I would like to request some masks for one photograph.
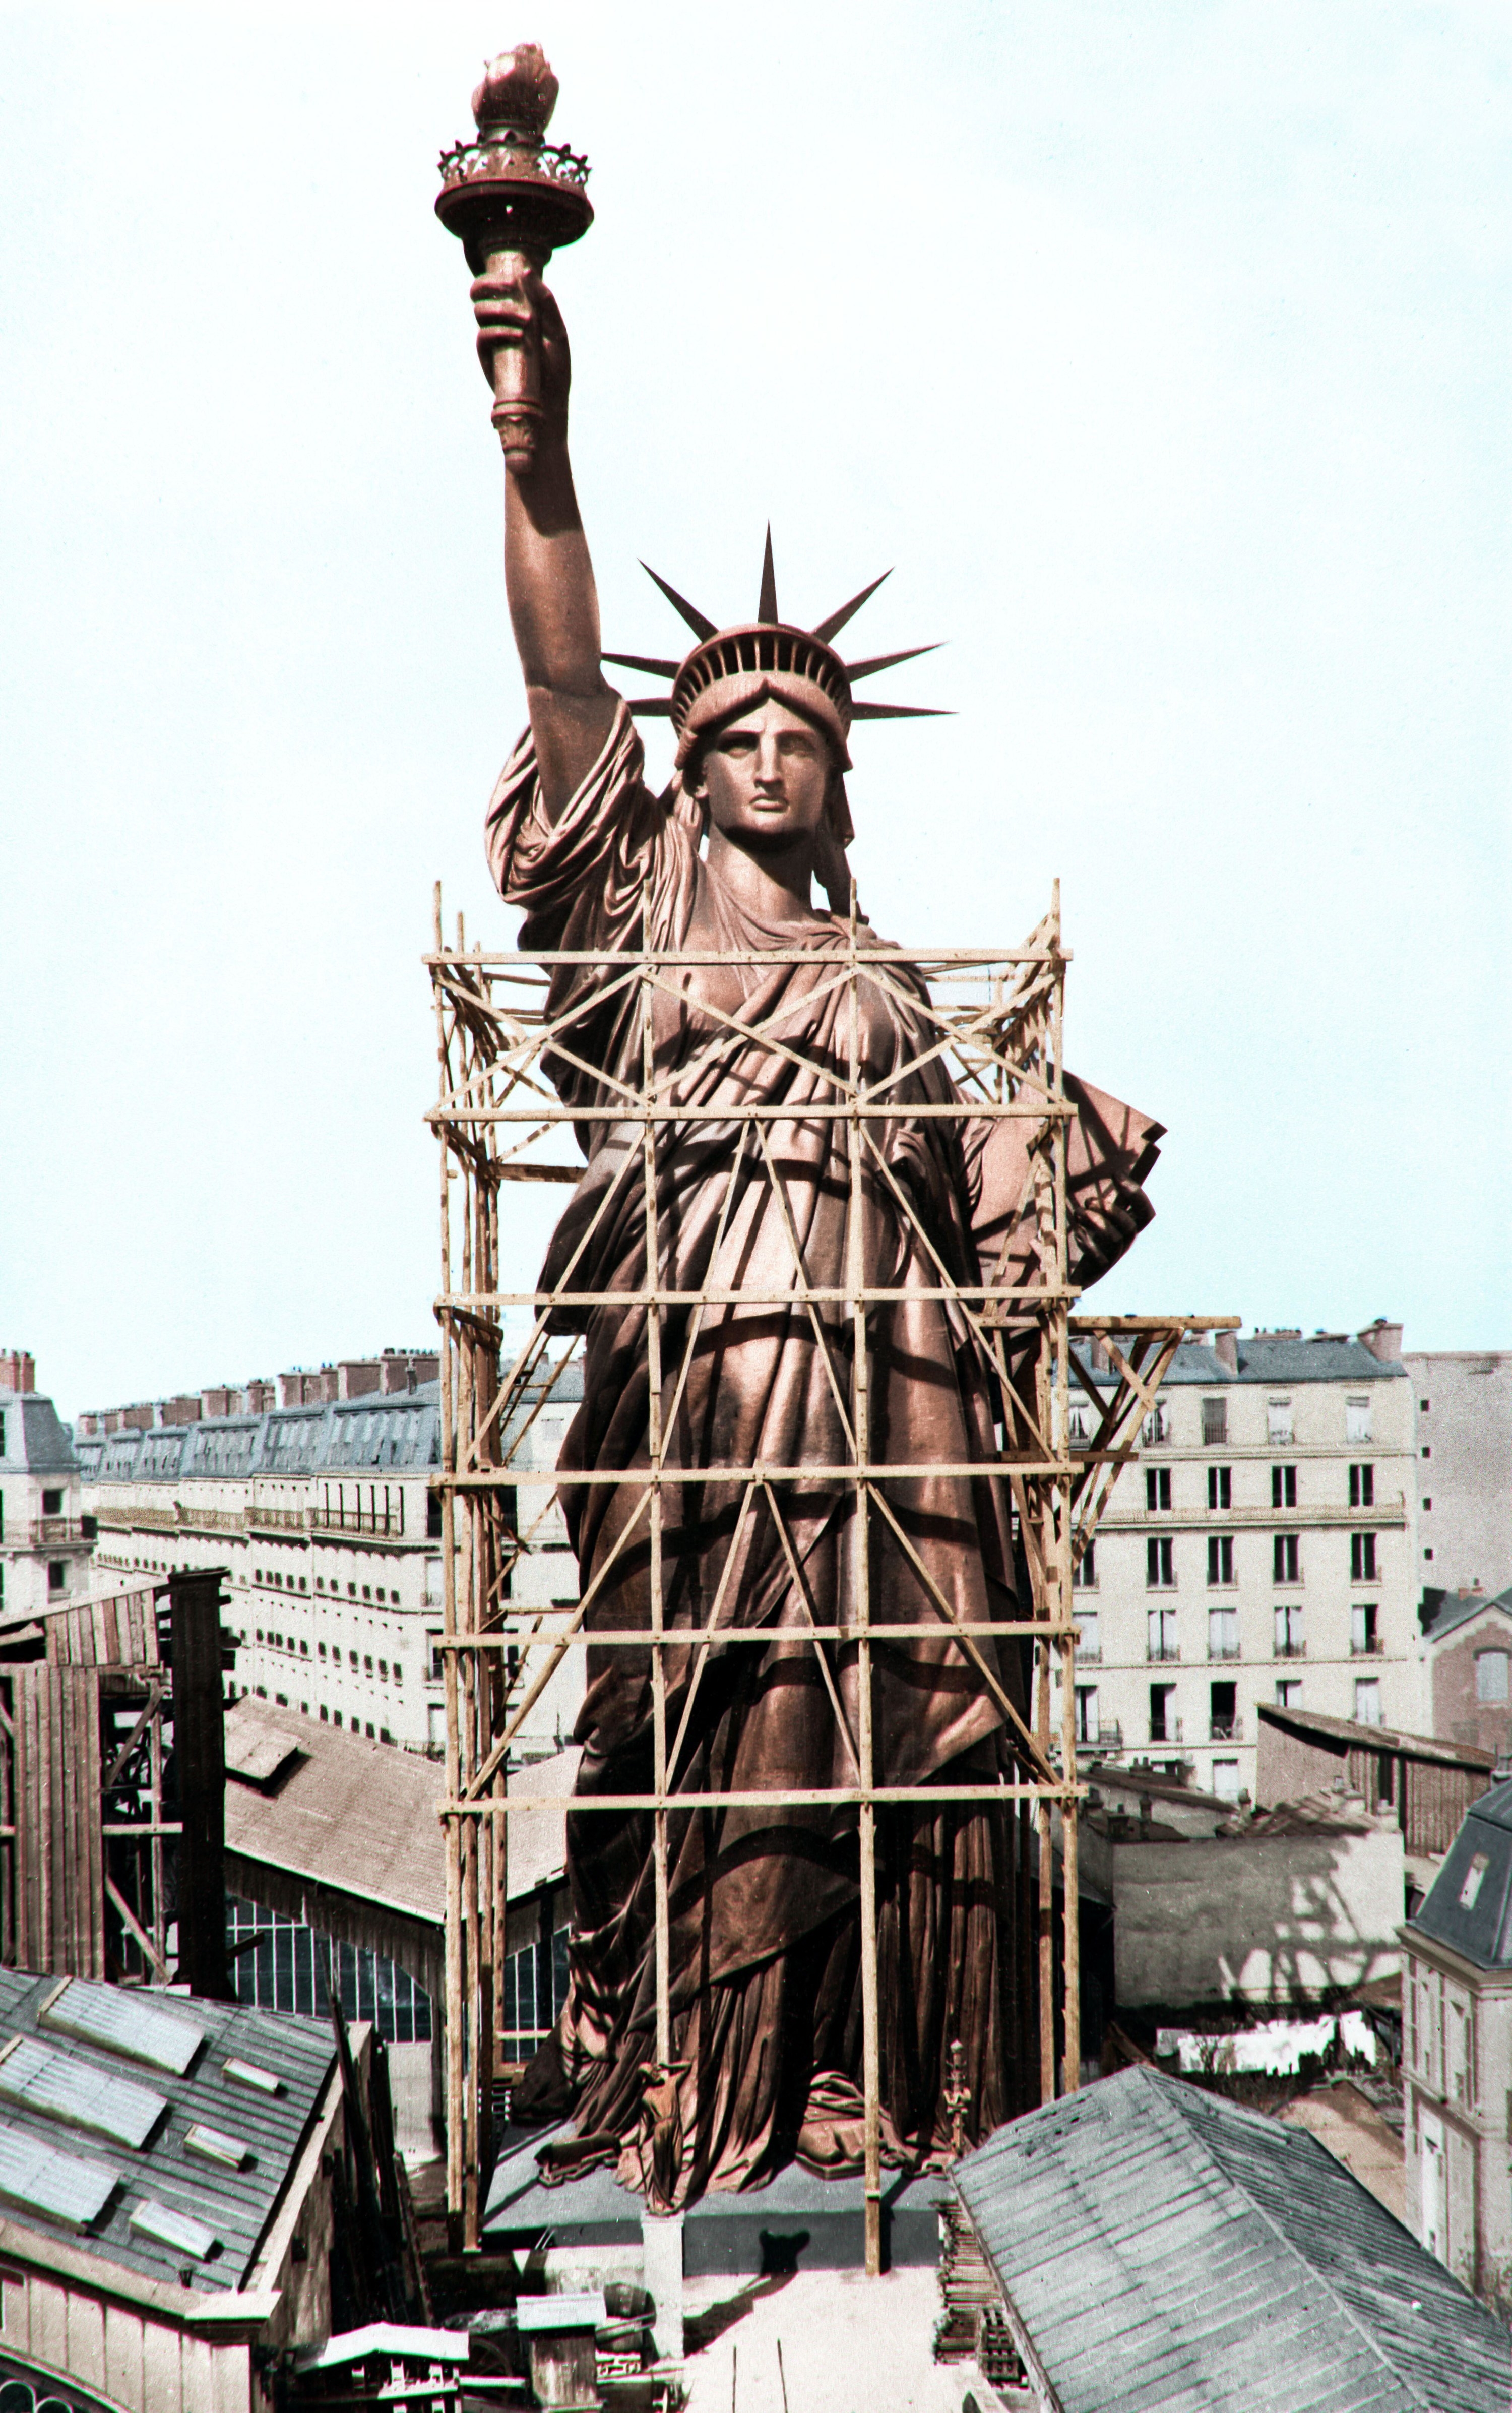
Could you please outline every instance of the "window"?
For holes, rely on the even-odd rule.
[[[433,1490],[427,1492],[426,1539],[440,1539],[442,1534],[442,1505],[440,1494]]]
[[[1209,1510],[1229,1510],[1232,1505],[1232,1468],[1214,1466],[1208,1470],[1208,1503]]]
[[[1509,1696],[1508,1678],[1509,1657],[1507,1652],[1501,1651],[1486,1651],[1475,1654],[1475,1686],[1477,1701],[1505,1706]]]
[[[1176,1661],[1178,1657],[1177,1617],[1175,1610],[1152,1610],[1148,1613],[1148,1656],[1151,1662]]]
[[[1380,1725],[1382,1722],[1381,1693],[1379,1679],[1356,1679],[1355,1684],[1355,1719],[1356,1723],[1372,1725]]]
[[[1147,1512],[1168,1512],[1171,1507],[1171,1473],[1168,1467],[1147,1470],[1145,1480]]]
[[[1141,1428],[1141,1437],[1146,1445],[1164,1444],[1169,1439],[1169,1414],[1167,1402],[1158,1399],[1155,1409],[1144,1417]]]
[[[1234,1606],[1209,1610],[1208,1618],[1208,1654],[1210,1658],[1222,1660],[1237,1659],[1239,1654],[1238,1610]]]
[[[1297,1478],[1296,1465],[1273,1465],[1271,1469],[1271,1503],[1273,1510],[1296,1506],[1297,1502]]]
[[[1083,1660],[1101,1661],[1099,1617],[1095,1611],[1081,1613],[1075,1620],[1078,1653]]]
[[[388,1664],[386,1660],[380,1659],[378,1663],[378,1674],[381,1680],[385,1682],[388,1680]]]
[[[393,1680],[396,1685],[402,1685],[403,1680],[403,1671],[401,1663],[394,1662],[393,1671]]]
[[[1095,1542],[1089,1542],[1074,1569],[1073,1580],[1074,1588],[1082,1589],[1096,1589],[1097,1579],[1095,1562]]]
[[[1293,1534],[1278,1534],[1273,1537],[1273,1580],[1278,1583],[1295,1584],[1300,1580],[1299,1551],[1299,1535]]]
[[[318,1653],[320,1661],[325,1661],[329,1655],[326,1642],[322,1641],[318,1644]]]
[[[343,1712],[338,1709],[333,1712],[333,1723],[335,1727],[341,1728],[343,1725]]]
[[[1081,1743],[1092,1743],[1098,1741],[1100,1729],[1099,1725],[1098,1689],[1094,1686],[1077,1685],[1075,1691],[1076,1740]]]
[[[1301,1707],[1302,1686],[1300,1680],[1278,1680],[1275,1686],[1276,1705],[1284,1710],[1294,1710]]]
[[[429,1680],[434,1682],[443,1681],[444,1670],[443,1653],[440,1647],[441,1634],[435,1630],[429,1630],[426,1637],[429,1650]]]
[[[1425,1561],[1432,1562],[1434,1556],[1434,1552],[1432,1547],[1425,1547],[1423,1554]]]
[[[1377,1582],[1376,1537],[1373,1532],[1353,1533],[1350,1538],[1351,1553],[1351,1581]]]
[[[371,1587],[364,1584],[362,1588],[362,1597],[365,1600],[370,1600],[371,1596]]]
[[[363,1672],[370,1680],[373,1674],[373,1659],[371,1654],[364,1654],[363,1661]]]
[[[1420,1454],[1422,1458],[1426,1459],[1430,1459],[1431,1456],[1431,1450],[1430,1445],[1424,1445],[1421,1450]]]
[[[1267,1399],[1267,1440],[1273,1444],[1290,1444],[1294,1438],[1293,1416],[1293,1403],[1290,1397],[1272,1397]]]
[[[1217,1799],[1237,1804],[1239,1792],[1239,1762],[1234,1758],[1215,1757],[1211,1764],[1211,1792]]]
[[[1351,1507],[1371,1507],[1374,1505],[1373,1463],[1351,1464],[1349,1471],[1349,1503]]]
[[[68,1584],[68,1569],[67,1562],[54,1562],[48,1564],[48,1589],[50,1594],[58,1594],[67,1591]]]
[[[1175,1701],[1176,1688],[1174,1684],[1152,1684],[1149,1689],[1150,1742],[1172,1742],[1180,1740],[1179,1725],[1175,1716]]]
[[[1368,1394],[1345,1398],[1345,1438],[1351,1441],[1369,1441],[1371,1437],[1371,1402]]]
[[[1276,1606],[1274,1613],[1274,1651],[1276,1656],[1292,1657],[1303,1655],[1303,1612],[1300,1605]]]
[[[1209,1686],[1210,1739],[1214,1740],[1234,1740],[1239,1733],[1239,1722],[1237,1706],[1237,1686],[1234,1680],[1214,1680]]]
[[[1150,1537],[1147,1543],[1147,1588],[1174,1588],[1176,1580],[1174,1567],[1174,1540],[1168,1537]]]
[[[1431,1497],[1425,1497],[1421,1502],[1422,1508],[1426,1511],[1431,1511],[1432,1505],[1432,1502]]]
[[[1381,1648],[1378,1633],[1378,1609],[1375,1604],[1353,1604],[1351,1611],[1351,1651],[1353,1655],[1368,1655],[1377,1653]]]
[[[352,1598],[357,1598],[357,1587],[355,1582],[349,1582],[348,1586],[348,1596]]]
[[[320,1722],[329,1722],[330,1711],[327,1705],[322,1703],[319,1708],[319,1716]]]
[[[302,1638],[299,1644],[299,1648],[301,1655],[309,1656],[309,1648],[307,1640]]]
[[[60,1516],[63,1512],[64,1494],[61,1488],[44,1488],[42,1495],[42,1516],[49,1517]]]
[[[1090,1437],[1088,1428],[1088,1409],[1085,1403],[1078,1401],[1071,1404],[1068,1413],[1068,1438],[1073,1444],[1086,1445]]]
[[[349,1665],[352,1671],[356,1671],[359,1665],[358,1653],[354,1651],[349,1651],[348,1655]]]
[[[1205,1399],[1202,1402],[1202,1439],[1204,1446],[1225,1444],[1228,1437],[1226,1399]]]
[[[1474,1855],[1462,1884],[1458,1899],[1460,1908],[1470,1909],[1474,1907],[1477,1900],[1489,1864],[1489,1855],[1481,1851]]]
[[[1419,1408],[1422,1413],[1429,1413],[1430,1409],[1430,1401],[1426,1399],[1419,1399]]]
[[[1234,1537],[1227,1535],[1212,1535],[1208,1538],[1208,1572],[1207,1578],[1208,1586],[1230,1586],[1235,1582],[1234,1566]]]

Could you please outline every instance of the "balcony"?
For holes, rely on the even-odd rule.
[[[1243,1736],[1243,1722],[1241,1714],[1226,1718],[1212,1718],[1209,1723],[1209,1739],[1214,1742],[1236,1742],[1241,1740]]]
[[[267,1532],[304,1532],[307,1529],[308,1514],[304,1508],[254,1503],[245,1511],[247,1531]]]
[[[1167,1745],[1179,1745],[1183,1739],[1183,1722],[1179,1717],[1168,1718],[1161,1725],[1151,1720],[1149,1739],[1151,1744]]]
[[[1239,1643],[1236,1640],[1218,1643],[1209,1643],[1208,1657],[1210,1661],[1236,1661],[1240,1658],[1241,1652]]]
[[[30,1547],[34,1548],[68,1548],[85,1546],[94,1539],[93,1532],[85,1532],[85,1518],[56,1516],[33,1519],[30,1526]]]
[[[1377,1635],[1363,1641],[1351,1640],[1350,1654],[1352,1658],[1364,1657],[1378,1657],[1384,1655],[1384,1639]]]
[[[1147,1648],[1147,1664],[1174,1664],[1179,1662],[1181,1655],[1179,1644],[1160,1645],[1149,1644]]]
[[[323,1506],[311,1511],[311,1524],[316,1532],[350,1532],[390,1537],[402,1537],[405,1530],[402,1498],[392,1505]]]
[[[1306,1642],[1301,1640],[1296,1641],[1277,1642],[1273,1645],[1273,1657],[1280,1659],[1298,1659],[1306,1655]]]
[[[1120,1751],[1123,1746],[1121,1725],[1114,1720],[1102,1720],[1094,1731],[1077,1734],[1077,1753]]]

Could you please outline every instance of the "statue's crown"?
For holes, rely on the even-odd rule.
[[[671,718],[677,740],[677,764],[683,767],[703,732],[771,696],[789,703],[830,735],[841,767],[850,768],[848,740],[854,720],[938,716],[933,708],[853,702],[853,683],[936,648],[926,645],[847,664],[830,643],[891,573],[884,572],[810,630],[782,621],[778,615],[771,535],[768,527],[756,620],[720,629],[645,564],[642,565],[699,641],[682,661],[614,653],[600,657],[605,661],[672,680],[671,695],[627,700],[631,713]]]

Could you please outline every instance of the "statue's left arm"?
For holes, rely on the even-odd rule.
[[[500,344],[523,344],[539,348],[543,417],[532,468],[506,480],[506,580],[512,627],[526,686],[543,811],[554,822],[599,760],[613,726],[619,699],[601,674],[600,620],[595,579],[573,482],[567,439],[571,365],[566,330],[555,299],[533,274],[518,281],[507,276],[479,278],[471,288],[481,361],[491,380],[493,354]]]

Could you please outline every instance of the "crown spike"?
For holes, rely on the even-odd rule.
[[[882,671],[937,649],[941,640],[935,643],[845,665],[847,676],[851,683],[877,674]]]
[[[764,552],[757,614],[758,624],[775,626],[779,622],[776,587],[774,560],[770,523],[766,529]]]
[[[674,680],[680,666],[677,661],[660,658],[651,658],[603,651],[600,656],[600,662],[644,672]]]
[[[892,572],[889,569],[815,628],[811,633],[823,643],[830,643]]]
[[[681,617],[700,640],[705,640],[716,634],[716,624],[691,605],[649,566],[643,561],[641,565]]]
[[[855,721],[926,717],[956,717],[946,708],[918,707],[866,703],[852,703],[852,716]]]

